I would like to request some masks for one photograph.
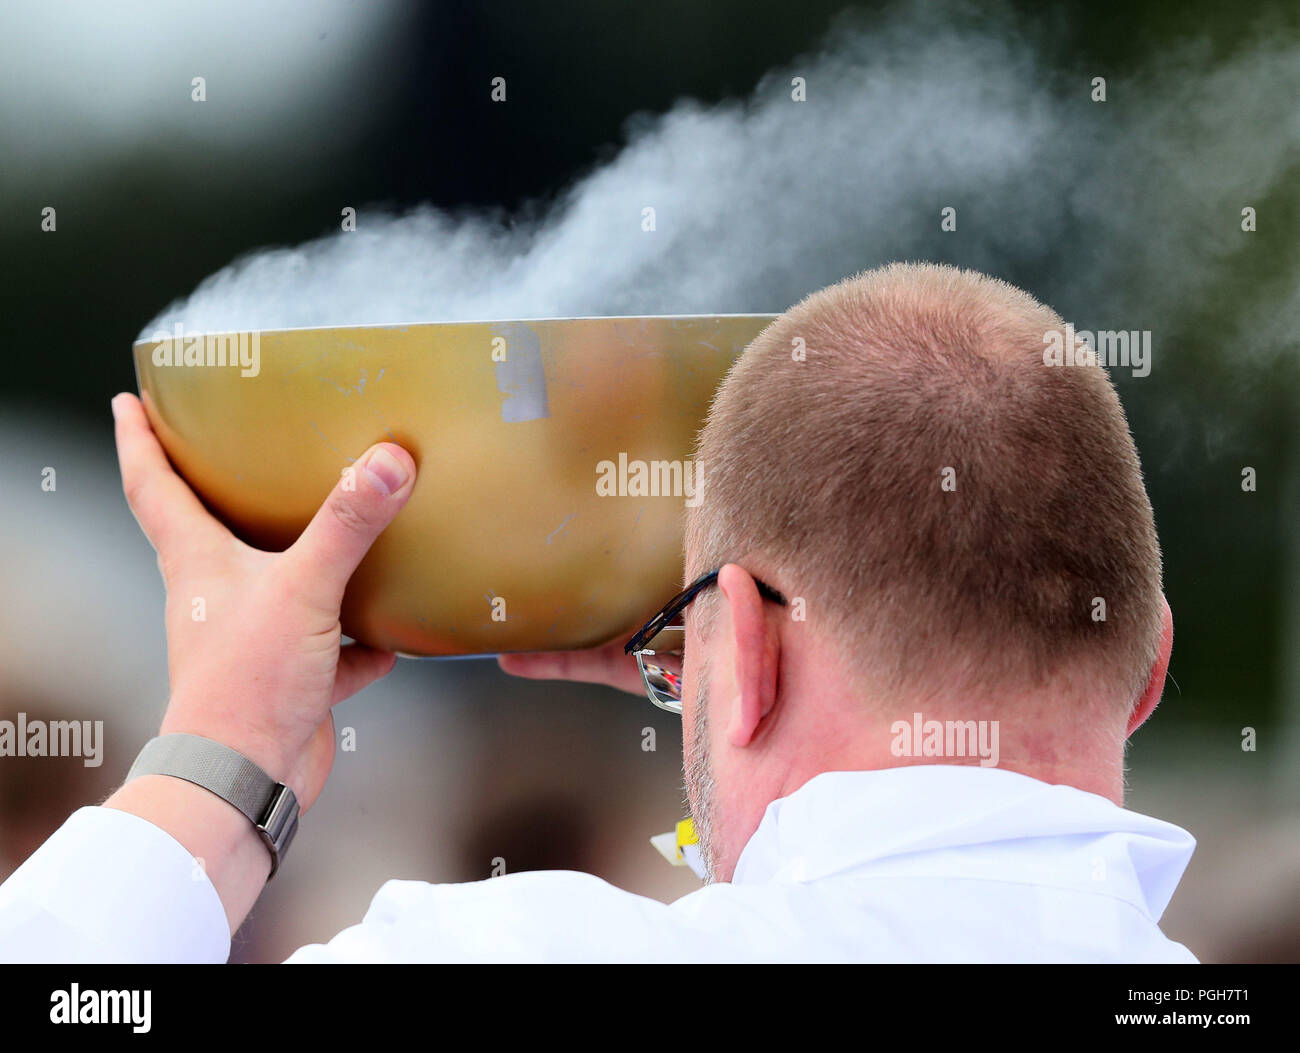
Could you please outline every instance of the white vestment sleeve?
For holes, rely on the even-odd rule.
[[[219,963],[228,959],[230,944],[228,921],[216,890],[189,852],[169,834],[141,817],[113,808],[87,807],[80,809],[0,886],[0,963],[158,962]]]

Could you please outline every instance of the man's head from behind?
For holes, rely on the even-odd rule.
[[[890,265],[813,294],[775,321],[744,353],[718,391],[698,445],[704,499],[687,513],[687,579],[725,565],[717,583],[688,608],[684,711],[688,794],[717,878],[727,879],[767,805],[822,771],[884,768],[907,763],[988,763],[964,750],[937,755],[899,737],[898,722],[935,721],[997,729],[1001,767],[1121,799],[1123,743],[1159,700],[1171,639],[1153,517],[1123,410],[1104,369],[1044,364],[1046,334],[1065,330],[1057,314],[1007,283],[943,265]],[[767,582],[791,599],[785,608],[761,598],[753,579]]]

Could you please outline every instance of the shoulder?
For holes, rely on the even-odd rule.
[[[381,887],[361,923],[343,931],[326,945],[303,948],[290,961],[609,961],[686,959],[698,953],[699,929],[689,914],[673,906],[622,890],[595,876],[575,871],[540,871],[508,875],[471,883],[445,884],[392,880]]]

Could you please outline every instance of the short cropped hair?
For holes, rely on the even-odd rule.
[[[1152,512],[1122,406],[1108,375],[1099,365],[1045,365],[1048,332],[1065,330],[1061,317],[1025,292],[987,275],[937,264],[890,264],[812,294],[769,325],[738,358],[716,394],[696,448],[703,499],[687,512],[687,578],[732,561],[803,600],[808,622],[827,626],[847,660],[893,689],[1035,686],[1067,673],[1131,703],[1146,685],[1162,630],[1161,557]]]

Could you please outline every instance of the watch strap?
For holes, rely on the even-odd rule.
[[[275,780],[248,758],[221,743],[193,734],[170,734],[151,739],[140,752],[127,776],[127,782],[142,775],[157,774],[180,778],[202,787],[226,801],[245,815],[258,831],[272,856],[272,867],[268,880],[274,876],[297,830],[299,807],[292,790]]]

